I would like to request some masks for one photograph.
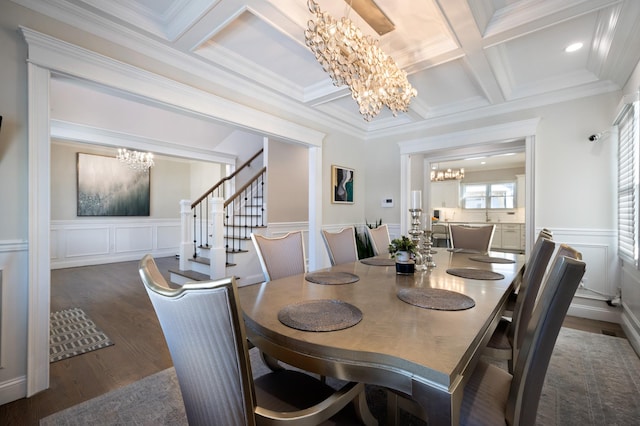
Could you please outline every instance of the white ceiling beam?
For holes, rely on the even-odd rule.
[[[483,44],[482,37],[467,1],[463,0],[437,0],[440,7],[459,43],[461,48],[465,53],[464,60],[471,71],[479,86],[489,101],[493,104],[503,102],[505,99],[491,66],[482,48]]]

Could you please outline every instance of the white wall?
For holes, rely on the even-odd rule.
[[[327,136],[323,145],[322,170],[322,192],[323,214],[323,225],[349,225],[362,224],[367,219],[371,222],[378,219],[369,215],[367,210],[368,188],[367,180],[370,168],[367,163],[368,149],[365,143],[348,136],[337,133]],[[354,170],[354,204],[332,204],[331,169],[332,165],[346,167]],[[395,161],[393,157],[388,157],[389,162]]]
[[[269,223],[283,223],[298,222],[307,223],[309,216],[308,206],[309,182],[308,150],[305,146],[269,140],[268,144],[267,183],[268,206],[267,213]]]
[[[2,56],[0,63],[0,112],[3,118],[0,134],[0,186],[0,268],[2,272],[2,305],[0,315],[1,327],[0,336],[0,404],[20,398],[26,394],[27,312],[28,290],[28,179],[27,124],[26,120],[27,104],[27,78],[26,47],[16,28],[16,23],[27,21],[25,10],[8,0],[0,0],[0,49]],[[43,24],[42,20],[35,17],[30,22]]]
[[[369,223],[381,219],[383,223],[399,225],[400,219],[400,152],[397,143],[386,141],[378,140],[365,143],[363,150],[366,161],[366,176],[365,180],[366,194],[366,202],[364,212],[365,217]],[[382,198],[393,198],[393,207],[381,207]]]

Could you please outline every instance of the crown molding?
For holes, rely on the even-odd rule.
[[[621,90],[618,85],[609,81],[602,81],[586,84],[575,88],[559,90],[551,94],[547,94],[525,99],[519,99],[468,111],[452,114],[446,116],[430,117],[418,123],[405,125],[400,129],[384,129],[374,132],[369,132],[367,140],[391,138],[402,139],[402,135],[418,133],[449,125],[461,124],[470,121],[485,119],[489,117],[509,114],[520,111],[537,108],[564,102],[612,92]]]
[[[138,96],[180,110],[203,115],[219,122],[232,125],[245,130],[264,133],[269,136],[320,147],[326,134],[281,118],[228,100],[212,94],[96,53],[24,27],[20,27],[29,47],[29,62],[52,71],[98,83],[108,87]]]
[[[497,141],[511,142],[513,139],[527,137],[525,136],[535,135],[540,118],[536,117],[531,119],[511,122],[503,124],[454,132],[417,139],[398,143],[401,155],[406,155],[436,151],[444,149],[449,149],[489,143],[498,143]]]
[[[280,112],[278,119],[294,120],[301,122],[313,123],[314,128],[332,129],[359,139],[365,139],[365,129],[356,121],[356,125],[326,115],[315,109],[303,106],[298,102],[269,88],[252,82],[216,65],[217,60],[204,62],[197,55],[180,52],[165,44],[144,36],[128,28],[91,13],[70,3],[66,0],[49,0],[45,2],[34,0],[10,0],[20,5],[58,20],[81,30],[97,36],[111,43],[123,46],[142,55],[172,66],[205,81],[216,85],[223,90],[233,89],[235,94],[243,98],[254,99],[265,106],[263,110]]]
[[[187,145],[180,145],[175,143],[122,132],[118,132],[102,128],[59,120],[51,119],[51,137],[64,140],[114,147],[121,147],[145,151],[151,151],[156,154],[215,162],[226,164],[235,164],[236,156],[203,149],[194,148]]]

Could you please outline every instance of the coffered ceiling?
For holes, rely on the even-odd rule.
[[[640,0],[375,0],[395,26],[394,30],[380,37],[342,0],[317,0],[320,7],[337,18],[348,15],[364,32],[378,38],[380,46],[408,73],[410,83],[418,90],[408,112],[395,117],[386,109],[368,124],[359,114],[356,104],[345,87],[335,87],[305,44],[304,31],[311,16],[305,0],[54,0],[45,2],[33,0],[12,0],[18,3],[135,50],[189,72],[196,63],[207,69],[228,73],[244,81],[256,98],[243,100],[269,106],[273,102],[289,105],[289,109],[315,114],[319,119],[366,134],[407,126],[432,126],[491,115],[621,89],[640,58]],[[564,48],[575,42],[583,43],[582,49],[567,54]]]

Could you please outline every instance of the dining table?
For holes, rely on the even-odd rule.
[[[388,255],[366,259],[257,284],[240,287],[238,293],[243,312],[248,339],[267,355],[290,365],[324,376],[382,386],[405,394],[419,404],[426,414],[430,425],[458,425],[464,387],[502,315],[510,293],[516,288],[522,276],[525,259],[522,254],[499,252],[478,253],[473,251],[438,248],[432,255],[436,267],[404,274],[397,273],[395,263]]]

